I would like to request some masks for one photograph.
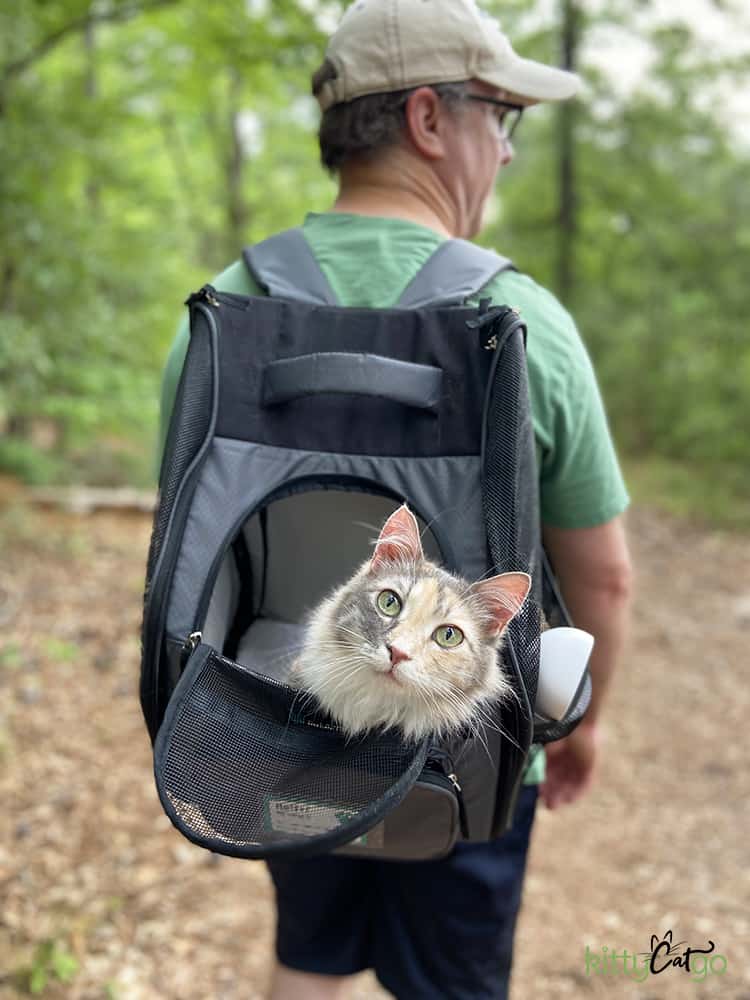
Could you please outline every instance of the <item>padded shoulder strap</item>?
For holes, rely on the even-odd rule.
[[[451,239],[444,242],[438,247],[404,290],[397,304],[401,308],[462,304],[468,298],[476,294],[498,274],[513,267],[511,261],[494,252],[462,239]],[[243,251],[243,259],[253,277],[269,296],[336,306],[338,302],[300,227],[277,234]]]
[[[468,298],[476,294],[500,272],[514,268],[512,262],[492,251],[461,239],[451,239],[444,242],[438,247],[405,289],[397,303],[398,307],[409,308],[455,304],[460,305]]]
[[[291,228],[243,250],[243,259],[251,275],[269,296],[327,305],[338,305],[337,300],[310,248],[301,228]]]

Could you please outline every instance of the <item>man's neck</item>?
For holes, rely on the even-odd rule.
[[[395,170],[383,171],[374,166],[362,167],[349,167],[341,172],[339,193],[330,211],[400,219],[416,223],[431,229],[448,238],[458,235],[450,204],[445,191],[431,178],[415,178],[409,164],[401,163]]]
[[[382,196],[382,190],[362,187],[340,193],[331,209],[334,212],[349,213],[359,215],[399,219],[419,224],[435,231],[446,237],[452,236],[437,214],[421,201],[405,196],[400,192],[391,191],[386,201]]]

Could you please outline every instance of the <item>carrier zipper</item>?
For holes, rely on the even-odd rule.
[[[522,322],[519,309],[508,306],[499,306],[481,311],[475,319],[466,321],[466,327],[479,331],[481,344],[484,350],[496,352],[502,347],[509,334]],[[485,337],[483,331],[489,327],[489,336]]]
[[[196,302],[205,303],[214,307],[228,306],[243,311],[247,310],[254,296],[217,290],[212,284],[206,284],[197,291],[191,294],[185,302],[185,305],[189,306]]]
[[[202,640],[202,632],[198,631],[194,631],[183,641],[180,658],[181,669],[184,669],[190,657]]]
[[[202,302],[218,308],[221,304],[218,298],[216,289],[210,284],[206,284],[197,291],[193,293],[186,299],[184,304],[189,307],[196,302]]]
[[[431,747],[429,751],[426,766],[429,770],[430,763],[438,766],[434,769],[450,784],[458,804],[460,829],[464,839],[469,839],[468,820],[463,796],[462,787],[454,770],[453,760],[447,752],[439,748]]]
[[[173,503],[172,513],[164,534],[159,555],[151,580],[147,608],[144,613],[144,648],[148,641],[148,652],[144,654],[144,662],[151,665],[148,687],[150,691],[150,711],[149,728],[153,741],[161,723],[160,712],[162,693],[162,669],[160,650],[164,632],[167,609],[166,595],[175,569],[174,551],[180,545],[195,484],[202,468],[207,453],[206,442],[212,440],[218,396],[218,378],[214,364],[212,402],[213,415],[205,439],[191,464],[187,469]],[[215,362],[218,334],[215,319],[210,309],[199,303],[209,326],[211,341],[211,355]]]

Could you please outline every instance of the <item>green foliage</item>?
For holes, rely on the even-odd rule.
[[[160,367],[186,294],[239,253],[242,243],[280,224],[291,223],[328,183],[310,168],[301,184],[296,174],[313,155],[311,117],[291,97],[305,92],[306,67],[320,49],[322,39],[312,16],[291,2],[273,3],[273,10],[253,16],[253,3],[122,3],[112,5],[88,37],[83,30],[90,4],[71,1],[0,9],[0,36],[9,41],[0,52],[0,141],[4,163],[0,186],[0,415],[11,432],[0,456],[0,467],[36,482],[81,478],[98,483],[148,479],[152,465]],[[259,122],[263,138],[250,175],[244,158],[232,161],[243,124]],[[52,457],[34,445],[30,425],[42,419],[58,429]],[[153,7],[128,21],[121,14]],[[21,74],[12,70],[35,53]],[[45,50],[45,40],[61,39]]]
[[[46,657],[53,661],[65,663],[68,662],[74,662],[80,659],[81,651],[79,647],[74,643],[63,640],[53,636],[47,636],[42,643],[42,649]]]
[[[326,23],[336,19],[344,3],[319,0],[107,0],[53,0],[32,4],[15,1],[0,7],[0,424],[8,431],[0,448],[0,467],[32,482],[148,483],[152,470],[160,370],[186,295],[237,256],[241,246],[330,205],[334,186],[317,165],[316,106],[308,95],[310,74],[322,57]],[[576,229],[567,249],[559,235],[559,109],[549,106],[529,109],[517,137],[517,159],[500,177],[501,214],[483,236],[544,284],[557,287],[561,253],[572,253],[573,286],[564,293],[593,355],[620,450],[701,469],[748,465],[750,446],[744,427],[750,384],[745,261],[750,245],[749,153],[728,130],[721,95],[746,83],[747,62],[699,45],[685,21],[657,22],[648,4],[617,1],[578,12],[582,66],[588,87],[575,112]],[[615,80],[587,64],[587,41],[604,30],[650,45],[652,64],[638,87],[624,97]],[[562,0],[555,19],[523,0],[487,0],[526,56],[557,62]],[[731,32],[735,7],[729,2],[721,9]]]
[[[746,500],[750,494],[750,469],[745,465],[728,465],[724,463],[710,463],[697,472],[695,467],[685,463],[673,461],[657,456],[652,456],[626,459],[625,472],[633,500],[703,524],[711,524],[727,530],[746,533],[750,532],[750,509]]]
[[[64,984],[70,983],[78,972],[79,964],[64,942],[53,939],[46,939],[38,944],[33,954],[30,966],[19,971],[18,977],[22,989],[33,995],[43,994],[49,984],[57,982]]]
[[[575,316],[593,356],[619,448],[626,455],[649,459],[660,474],[649,478],[672,490],[693,511],[700,498],[712,515],[736,522],[737,498],[743,488],[735,469],[747,466],[750,455],[745,415],[750,394],[750,342],[747,337],[748,296],[745,259],[750,237],[749,152],[721,121],[722,94],[746,80],[747,67],[736,61],[721,63],[715,50],[707,62],[685,23],[658,25],[640,40],[650,42],[655,59],[647,78],[625,99],[617,93],[612,79],[583,65],[589,92],[576,106],[574,165],[577,227],[573,242],[574,286],[564,300]],[[559,111],[550,107],[528,112],[518,138],[518,158],[501,180],[503,216],[484,236],[544,284],[557,287],[561,248],[558,236],[558,166],[555,156]],[[603,16],[607,26],[627,32],[633,10],[611,5]]]
[[[43,449],[36,446],[30,441],[22,437],[7,436],[0,441],[0,469],[31,485],[38,486],[47,485],[64,479],[67,470],[65,461]]]
[[[19,644],[14,642],[4,645],[0,648],[0,670],[18,670],[23,666],[24,662],[23,650]]]

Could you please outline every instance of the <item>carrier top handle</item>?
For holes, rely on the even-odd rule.
[[[405,289],[396,305],[400,308],[416,308],[461,305],[468,299],[478,294],[492,279],[503,271],[515,269],[511,261],[487,249],[461,239],[448,239],[439,245]],[[251,275],[265,293],[271,296],[322,305],[339,305],[337,298],[319,265],[301,228],[297,227],[277,234],[243,251],[243,259]]]
[[[270,362],[264,369],[262,401],[266,407],[285,403],[298,398],[329,393],[365,395],[389,400],[420,409],[436,412],[441,396],[443,373],[441,368],[370,354],[335,352],[323,352]]]

